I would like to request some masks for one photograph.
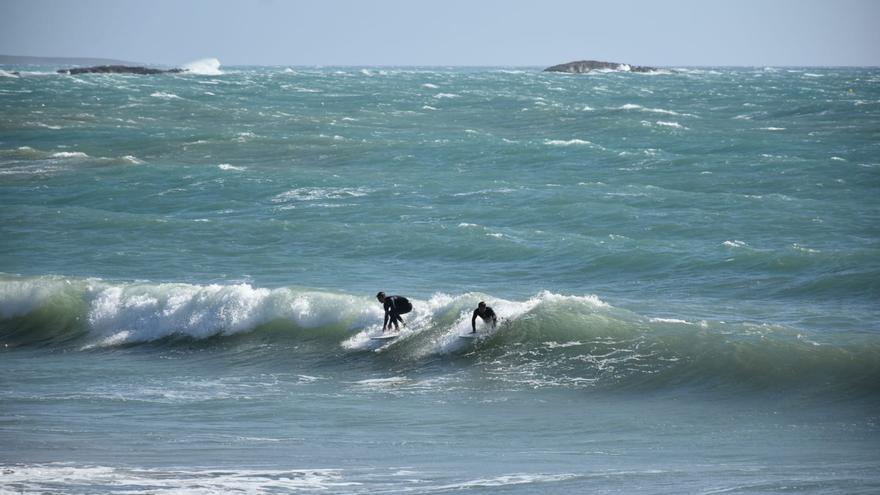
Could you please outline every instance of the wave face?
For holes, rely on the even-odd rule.
[[[277,354],[260,354],[259,360],[274,361],[308,343],[313,357],[320,360],[338,355],[342,367],[351,361],[367,359],[385,360],[416,369],[435,361],[461,361],[484,370],[504,383],[525,387],[624,388],[698,386],[734,391],[753,388],[843,384],[859,393],[877,391],[880,375],[880,341],[873,336],[815,336],[777,325],[647,317],[609,305],[596,296],[567,296],[544,291],[520,302],[474,293],[457,295],[437,294],[425,300],[415,299],[398,338],[390,342],[371,339],[381,333],[382,308],[370,297],[288,287],[271,289],[254,287],[248,284],[220,285],[113,283],[97,280],[73,280],[53,277],[27,278],[6,276],[0,285],[0,341],[6,347],[57,349],[90,352],[142,345],[167,347],[215,344],[233,338],[237,344],[278,342]],[[478,300],[486,300],[502,318],[494,330],[477,320],[479,329],[475,339],[460,338],[471,331],[471,312]]]

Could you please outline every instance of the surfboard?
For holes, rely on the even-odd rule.
[[[371,340],[390,340],[398,337],[400,333],[392,333],[388,334],[384,334],[373,336],[372,335]]]
[[[479,334],[477,333],[469,333],[467,334],[461,334],[460,333],[459,338],[466,339],[473,339],[477,338]]]

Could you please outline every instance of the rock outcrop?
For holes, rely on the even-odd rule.
[[[655,68],[643,66],[635,66],[627,64],[589,60],[571,62],[550,67],[543,71],[548,72],[587,73],[595,70],[605,70],[631,72],[653,72],[659,70]]]
[[[74,75],[78,74],[101,73],[128,74],[134,74],[147,75],[169,73],[178,73],[185,72],[185,69],[175,68],[166,70],[137,66],[113,65],[101,65],[99,66],[63,69],[56,71],[61,74],[69,74]]]

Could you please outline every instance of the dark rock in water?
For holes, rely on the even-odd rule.
[[[637,66],[613,62],[608,62],[589,60],[578,61],[552,66],[543,71],[548,72],[586,73],[595,70],[610,70],[630,72],[653,72],[659,70],[653,67]]]
[[[57,73],[74,75],[78,74],[99,73],[132,74],[149,75],[153,74],[174,73],[178,73],[185,72],[185,69],[176,68],[166,70],[136,66],[114,65],[103,65],[99,66],[65,69],[58,70]]]

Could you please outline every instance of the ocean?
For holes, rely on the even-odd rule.
[[[646,74],[613,71],[578,74],[543,73],[540,68],[224,67],[208,60],[189,73],[153,75],[58,75],[55,67],[3,66],[0,76],[0,493],[329,493],[864,494],[880,492],[880,72],[874,68],[677,68]],[[380,291],[409,298],[414,307],[397,339],[382,341]],[[477,338],[462,339],[481,300],[501,317],[495,329],[477,320]]]

